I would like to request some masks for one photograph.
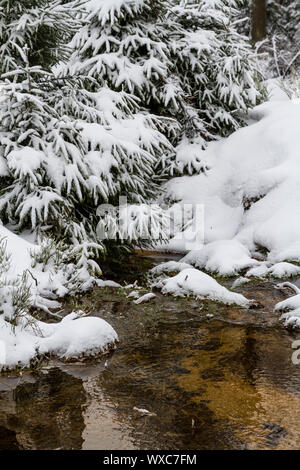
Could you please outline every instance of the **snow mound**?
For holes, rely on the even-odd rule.
[[[250,269],[246,274],[247,277],[254,277],[263,278],[267,277],[284,278],[300,275],[300,267],[295,265],[291,263],[285,262],[276,263],[270,266],[271,263],[263,262],[257,267]]]
[[[155,286],[161,288],[162,294],[170,294],[176,296],[185,296],[192,295],[202,299],[208,298],[209,299],[227,304],[234,304],[246,307],[249,305],[250,301],[243,296],[243,295],[232,292],[222,286],[214,279],[210,276],[194,268],[189,268],[183,270],[178,274],[176,276],[161,280]]]
[[[40,329],[49,336],[40,340],[39,352],[44,353],[49,353],[64,358],[68,358],[77,357],[83,354],[93,355],[110,349],[118,340],[117,334],[110,324],[102,319],[95,317],[90,317],[76,318],[73,313],[64,318],[60,323],[51,325],[51,329],[40,324]]]
[[[295,310],[299,308],[300,308],[300,290],[295,287],[297,290],[296,291],[296,295],[295,295],[280,302],[276,304],[275,309],[276,311]],[[284,287],[290,285],[290,283],[284,283],[276,287]]]
[[[224,240],[212,242],[204,246],[203,249],[190,251],[181,261],[183,263],[187,263],[214,273],[225,276],[238,274],[243,269],[258,265],[259,262],[251,258],[249,250],[239,242],[236,240]]]
[[[111,280],[107,280],[105,281],[101,279],[100,279],[96,281],[98,287],[109,287],[120,288],[121,286],[120,284],[116,282]]]
[[[286,261],[300,261],[300,135],[299,131],[300,121],[300,105],[296,102],[285,100],[276,100],[258,106],[249,112],[252,124],[235,132],[227,138],[211,143],[205,151],[206,156],[205,160],[210,169],[198,175],[174,178],[166,184],[166,200],[181,201],[182,206],[189,204],[204,206],[204,244],[208,247],[193,253],[182,261],[192,262],[196,266],[220,273],[236,273],[245,267],[257,264],[255,260],[251,261],[258,247],[268,254],[266,260],[271,263],[268,267],[274,264]],[[274,272],[276,276],[284,266],[277,266]],[[210,246],[211,242],[220,242]]]
[[[117,332],[105,321],[99,318],[93,317],[77,318],[83,312],[73,312],[57,323],[53,324],[48,324],[40,321],[30,322],[24,318],[22,323],[15,328],[14,334],[12,335],[11,324],[6,321],[3,316],[0,316],[0,342],[1,346],[0,363],[0,369],[9,369],[17,367],[25,367],[38,357],[46,354],[50,354],[61,358],[68,359],[74,358],[83,355],[92,355],[104,352],[112,348],[118,340]]]
[[[275,310],[279,311],[290,310],[295,310],[299,308],[300,308],[300,294],[298,294],[296,295],[291,297],[280,302],[276,304],[275,309]]]
[[[5,241],[6,247],[6,252],[10,259],[10,267],[8,275],[10,276],[19,275],[23,273],[27,269],[31,268],[32,260],[31,252],[36,252],[40,249],[38,246],[31,243],[26,240],[15,234],[4,226],[0,225],[0,239]]]

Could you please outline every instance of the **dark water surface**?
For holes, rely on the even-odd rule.
[[[64,364],[53,361],[21,376],[16,373],[0,377],[0,449],[253,449],[300,449],[300,366],[293,365],[291,344],[300,334],[286,331],[278,322],[273,310],[274,304],[284,298],[281,292],[274,289],[272,281],[262,283],[252,283],[240,288],[240,292],[263,303],[264,308],[256,310],[245,310],[204,301],[167,298],[159,295],[151,304],[136,305],[126,297],[128,291],[116,289],[96,289],[85,297],[67,302],[65,306],[67,312],[75,308],[83,308],[105,319],[114,326],[120,336],[120,344],[112,355],[85,363]],[[151,414],[145,415],[134,408],[147,409]]]

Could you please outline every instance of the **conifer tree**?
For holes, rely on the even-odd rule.
[[[174,5],[168,16],[170,20],[177,25],[176,31],[171,36],[171,52],[172,62],[176,68],[175,73],[185,94],[186,122],[186,133],[195,136],[198,132],[206,140],[216,136],[224,136],[236,129],[243,123],[242,112],[253,106],[257,103],[260,94],[255,81],[255,73],[257,68],[255,55],[246,39],[237,32],[232,25],[237,14],[236,7],[238,3],[234,0],[216,0],[212,2],[208,0],[186,0],[182,1],[174,0]]]
[[[97,235],[98,214],[96,209],[102,202],[117,204],[119,195],[126,196],[129,203],[144,203],[156,195],[157,185],[153,179],[157,156],[169,152],[171,147],[165,137],[159,132],[155,120],[140,112],[136,99],[128,94],[111,90],[108,86],[91,90],[83,88],[81,79],[70,77],[60,79],[50,68],[68,52],[63,40],[66,36],[66,22],[71,17],[76,18],[77,3],[69,3],[29,0],[23,0],[16,5],[13,1],[0,0],[1,23],[0,38],[0,53],[4,59],[1,72],[2,90],[0,101],[1,132],[0,137],[0,175],[1,181],[0,208],[2,220],[16,225],[19,229],[30,228],[38,232],[54,233],[55,237],[78,246],[84,256],[79,258],[82,262],[91,256],[94,249],[102,247]],[[137,232],[133,240],[143,237]],[[133,215],[133,226],[136,220]],[[73,25],[77,27],[75,18]]]
[[[10,0],[0,0],[0,57],[1,61],[0,66],[1,73],[18,69],[18,65],[23,64],[23,60],[20,52],[25,46],[28,47],[28,61],[31,66],[37,65],[48,70],[51,66],[67,57],[69,49],[66,44],[78,28],[79,24],[76,20],[76,11],[80,9],[80,4],[79,0],[73,0],[66,5],[62,4],[61,0],[22,0],[18,1]]]
[[[86,73],[97,81],[98,85],[107,85],[116,90],[122,90],[133,94],[141,99],[143,105],[154,107],[154,103],[164,102],[165,96],[164,88],[168,80],[169,69],[168,48],[168,32],[166,28],[160,21],[168,3],[161,0],[89,0],[86,2],[87,18],[86,23],[73,40],[72,45],[75,51],[71,63],[73,62],[73,70]]]
[[[142,106],[160,117],[160,121],[168,137],[174,145],[192,140],[204,147],[207,141],[226,134],[234,130],[244,122],[240,112],[256,104],[259,94],[255,81],[255,58],[245,38],[238,34],[231,24],[231,18],[237,14],[235,1],[219,0],[212,2],[207,0],[191,1],[167,0],[91,0],[86,3],[88,14],[86,24],[75,36],[72,45],[75,51],[70,62],[70,73],[86,73],[100,86],[107,84],[116,91],[126,91],[138,97]],[[198,161],[193,161],[191,168],[198,171],[202,168]],[[183,171],[186,166],[179,163],[177,170]]]

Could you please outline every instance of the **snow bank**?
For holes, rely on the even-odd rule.
[[[114,345],[118,338],[116,333],[110,325],[99,318],[78,318],[78,314],[73,313],[57,323],[49,324],[35,320],[29,313],[29,307],[37,307],[59,318],[48,309],[60,308],[60,303],[54,299],[78,291],[85,291],[93,285],[120,287],[120,285],[111,281],[96,280],[89,272],[86,266],[76,266],[64,258],[66,252],[57,252],[55,246],[49,245],[36,245],[18,236],[3,226],[0,226],[0,298],[1,302],[0,313],[0,368],[27,367],[37,356],[45,354],[53,354],[64,358],[68,358],[84,354],[93,354],[107,350]]]
[[[257,250],[267,252],[266,260],[270,266],[285,261],[300,261],[300,106],[295,102],[284,100],[275,100],[256,107],[250,113],[253,124],[239,130],[227,138],[210,144],[205,152],[205,162],[211,169],[198,175],[174,178],[166,184],[166,199],[188,204],[203,204],[205,212],[204,221],[204,248],[190,253],[182,261],[222,274],[235,274],[241,269],[258,266],[257,258]],[[275,272],[276,276],[284,265],[278,265]]]
[[[88,290],[92,285],[97,283],[97,279],[90,274],[87,266],[76,266],[68,260],[66,255],[67,251],[59,251],[59,247],[51,240],[46,241],[41,244],[35,244],[12,232],[0,224],[0,242],[1,248],[5,249],[6,255],[10,258],[6,265],[2,266],[3,262],[0,258],[0,276],[5,279],[8,283],[14,283],[16,279],[20,279],[25,272],[31,295],[31,305],[42,309],[48,312],[48,306],[52,306],[50,299],[62,297],[71,293],[74,289],[84,292]],[[53,307],[60,307],[57,301]]]
[[[5,241],[6,247],[6,252],[9,257],[10,255],[10,267],[9,271],[6,275],[12,276],[19,275],[23,273],[27,269],[31,268],[32,260],[31,252],[35,252],[39,251],[39,247],[27,241],[6,228],[0,224],[0,240]]]
[[[251,302],[242,295],[232,292],[222,286],[214,279],[210,276],[194,268],[188,268],[182,270],[180,273],[173,277],[161,280],[159,280],[155,287],[160,287],[163,294],[170,294],[176,296],[186,296],[191,295],[196,296],[201,299],[207,298],[212,300],[221,302],[227,304],[234,304],[247,307]]]

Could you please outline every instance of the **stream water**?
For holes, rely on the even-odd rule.
[[[0,449],[289,449],[300,449],[300,367],[291,363],[292,341],[300,338],[300,334],[286,331],[278,322],[278,315],[273,312],[274,304],[284,298],[282,293],[274,288],[274,281],[244,285],[238,291],[261,302],[264,307],[255,311],[225,306],[213,302],[170,298],[159,295],[149,304],[136,305],[126,297],[127,291],[114,288],[97,288],[84,297],[66,300],[65,311],[82,308],[105,319],[112,324],[119,334],[120,342],[114,353],[91,361],[66,364],[54,360],[31,371],[0,376]],[[143,278],[143,273],[160,259],[139,258],[138,269],[135,260],[128,265],[122,279]],[[139,409],[147,409],[151,414],[144,414]]]

